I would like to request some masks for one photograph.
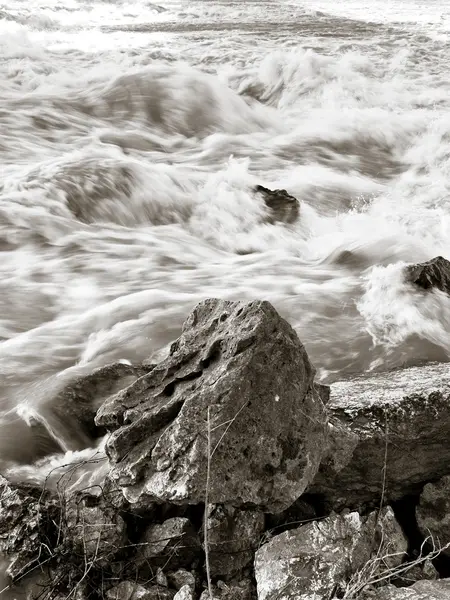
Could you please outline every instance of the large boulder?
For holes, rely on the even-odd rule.
[[[255,575],[257,583],[258,600],[309,600],[313,598],[331,598],[348,590],[351,583],[357,588],[359,579],[356,574],[362,571],[366,580],[371,577],[376,578],[379,567],[385,568],[385,556],[390,561],[387,565],[394,569],[402,561],[407,549],[407,542],[394,518],[392,510],[387,507],[379,516],[374,512],[364,519],[356,512],[349,512],[339,515],[333,513],[326,519],[307,524],[294,530],[287,531],[275,537],[257,551],[255,558]]]
[[[426,262],[407,266],[404,271],[406,281],[411,283],[425,290],[435,288],[450,295],[450,262],[441,256],[438,256]]]
[[[437,482],[425,485],[420,497],[419,503],[416,509],[417,523],[425,539],[431,537],[433,544],[438,548],[442,548],[450,545],[450,476],[446,476]],[[448,547],[444,550],[445,555],[450,555],[450,548]]]
[[[391,585],[385,587],[377,590],[370,596],[370,600],[448,600],[450,597],[450,579],[443,579],[436,581],[419,581],[410,587],[404,588],[398,588]]]
[[[211,503],[239,506],[249,504],[271,512],[283,511],[301,495],[316,474],[322,455],[327,433],[327,421],[321,396],[324,388],[315,389],[313,369],[303,346],[292,328],[268,302],[255,301],[248,304],[211,299],[198,304],[185,322],[181,337],[172,344],[168,357],[129,387],[106,402],[97,414],[96,424],[113,430],[106,447],[112,466],[110,476],[121,486],[128,501],[145,505],[150,501],[197,504],[204,502],[206,489]]]
[[[308,491],[320,497],[328,509],[355,508],[365,504],[374,506],[383,497],[387,503],[409,494],[418,494],[426,483],[450,473],[450,446],[444,442],[450,437],[450,365],[433,363],[423,366],[372,375],[366,375],[331,384],[331,396],[327,407],[330,413],[330,423],[335,425],[334,433],[330,437],[330,445],[318,475]]]
[[[298,218],[300,210],[300,203],[296,198],[288,194],[286,190],[282,189],[271,190],[261,185],[256,185],[256,191],[262,195],[265,203],[269,210],[269,213],[266,219],[267,222],[273,224],[279,222],[290,224],[294,223]]]

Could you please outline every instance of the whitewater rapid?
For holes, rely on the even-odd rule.
[[[450,298],[438,291],[422,293],[403,281],[403,265],[442,255],[450,258],[450,145],[449,18],[444,4],[425,9],[420,3],[352,2],[346,3],[251,0],[238,2],[168,0],[161,3],[45,0],[34,2],[15,0],[0,8],[0,406],[0,462],[6,460],[15,474],[35,467],[16,468],[15,459],[31,464],[33,451],[21,455],[12,421],[22,425],[59,389],[79,375],[114,361],[157,360],[176,336],[191,307],[207,296],[237,300],[268,299],[295,328],[324,383],[358,373],[415,364],[427,359],[449,361]],[[292,225],[264,223],[267,209],[256,185],[285,189],[301,201],[299,221]]]

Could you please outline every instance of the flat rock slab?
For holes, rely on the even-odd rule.
[[[107,452],[112,464],[110,476],[121,486],[128,501],[145,505],[150,501],[197,504],[205,501],[209,451],[210,461],[208,491],[212,504],[251,505],[269,512],[281,512],[300,496],[315,476],[324,450],[327,433],[327,421],[322,397],[323,387],[315,388],[313,369],[303,346],[292,328],[268,302],[239,303],[212,299],[198,304],[184,324],[182,335],[171,347],[169,356],[146,375],[105,403],[97,414],[97,424],[114,430],[107,445]]]
[[[337,510],[344,507],[354,508],[366,504],[378,503],[382,494],[386,502],[398,499],[407,494],[419,493],[425,483],[437,480],[450,472],[450,446],[447,441],[450,437],[450,364],[432,363],[424,366],[360,377],[332,384],[329,404],[330,421],[334,426],[334,433],[330,438],[330,448],[316,479],[308,491],[321,497],[327,507]]]

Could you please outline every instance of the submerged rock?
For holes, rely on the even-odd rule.
[[[391,509],[387,507],[378,520],[375,512],[364,519],[357,512],[347,513],[340,515],[334,514],[323,520],[310,523],[294,530],[287,531],[275,537],[257,551],[255,558],[255,575],[257,583],[258,600],[309,600],[313,598],[333,598],[337,592],[342,593],[347,590],[357,572],[367,570],[366,580],[377,575],[377,556],[389,556],[396,565],[400,563],[407,548],[407,542],[401,533],[400,527],[396,522]],[[356,582],[355,591],[359,592]]]
[[[265,203],[270,211],[266,221],[272,224],[279,222],[290,224],[294,223],[298,218],[300,210],[300,203],[296,198],[287,193],[287,191],[283,189],[271,190],[258,184],[255,188],[257,192],[262,194]]]
[[[416,513],[418,525],[424,538],[431,536],[434,545],[438,548],[442,548],[447,545],[450,545],[450,476],[446,476],[435,483],[430,483],[425,486],[421,494],[419,503],[416,509]],[[444,551],[447,556],[450,556],[450,548],[446,548]]]
[[[271,512],[282,511],[300,496],[316,474],[323,452],[327,431],[327,421],[321,396],[323,389],[314,386],[314,371],[303,346],[292,328],[268,302],[253,301],[248,304],[211,299],[200,303],[186,320],[181,337],[172,344],[169,356],[146,375],[105,403],[97,414],[96,423],[114,430],[106,449],[112,465],[110,476],[123,488],[127,500],[145,505],[151,500],[196,504],[204,502],[210,452],[208,494],[210,503],[239,506],[249,503]]]
[[[372,375],[365,375],[331,385],[331,397],[327,406],[330,412],[330,423],[341,426],[334,438],[330,436],[330,446],[326,457],[314,482],[307,491],[318,495],[328,509],[355,508],[365,504],[373,506],[379,503],[382,495],[387,503],[409,494],[416,494],[420,492],[424,484],[450,473],[450,446],[444,442],[450,435],[450,369],[448,364],[434,364]]]
[[[426,262],[408,266],[405,269],[405,274],[406,280],[423,289],[427,290],[434,288],[438,289],[450,295],[450,261],[440,256]]]

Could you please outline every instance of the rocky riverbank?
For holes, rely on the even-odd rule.
[[[51,600],[199,600],[301,600],[373,598],[379,600],[433,599],[450,598],[450,433],[450,367],[446,364],[429,364],[392,372],[357,377],[328,387],[315,382],[315,370],[294,330],[268,302],[236,303],[212,299],[199,304],[187,318],[181,335],[160,364],[109,365],[73,382],[45,405],[31,429],[65,449],[78,450],[106,439],[106,457],[98,457],[102,481],[84,487],[73,463],[56,480],[50,471],[45,486],[1,478],[0,543],[11,585],[3,597]],[[412,284],[447,292],[439,271],[446,261],[439,260],[405,271]],[[76,445],[71,447],[68,432],[78,430]]]

